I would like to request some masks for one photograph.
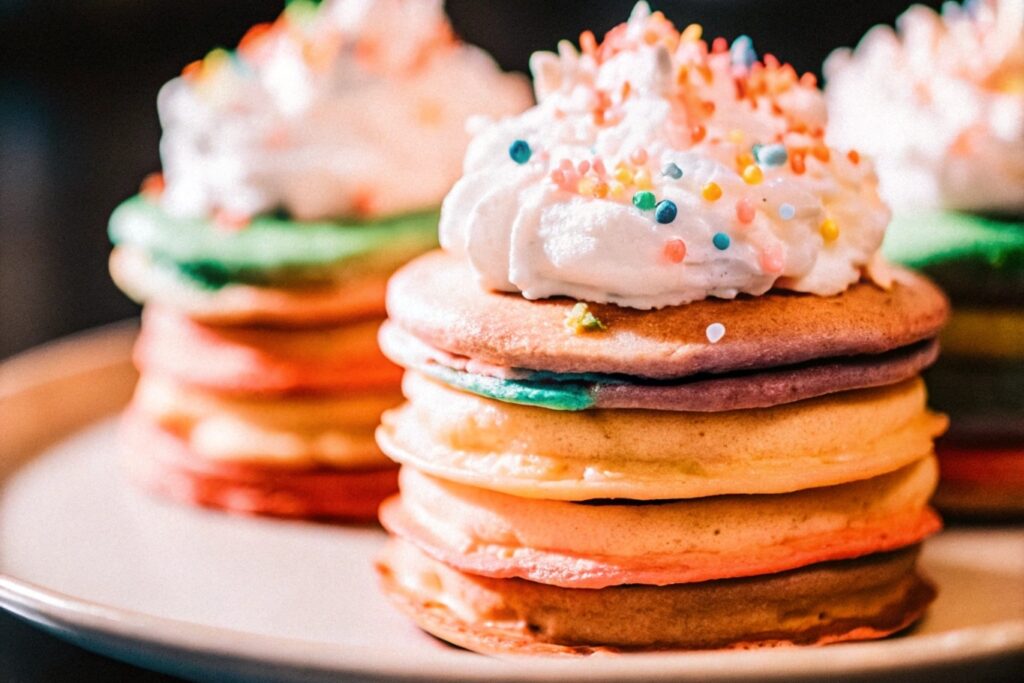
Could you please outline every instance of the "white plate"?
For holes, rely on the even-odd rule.
[[[247,679],[304,680],[392,677],[457,680],[762,680],[890,674],[905,680],[928,680],[939,671],[969,673],[976,679],[1020,670],[1024,641],[1024,529],[956,529],[927,543],[924,566],[940,586],[940,596],[923,623],[911,634],[879,642],[808,649],[637,655],[570,660],[499,661],[450,648],[420,633],[379,596],[369,562],[384,538],[379,530],[232,517],[155,502],[127,486],[116,464],[116,411],[128,397],[134,376],[127,358],[134,327],[119,326],[42,348],[0,366],[0,605],[41,627],[88,648],[147,667],[190,677],[230,676]]]

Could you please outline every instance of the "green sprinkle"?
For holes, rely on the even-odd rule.
[[[564,323],[567,329],[576,334],[581,334],[585,332],[602,331],[607,329],[606,325],[597,318],[589,309],[586,303],[578,302],[573,307],[567,314]]]
[[[645,211],[648,210],[652,210],[656,204],[656,199],[654,193],[649,191],[639,191],[634,194],[632,201],[637,208]]]

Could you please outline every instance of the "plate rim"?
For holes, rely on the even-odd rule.
[[[396,658],[394,648],[281,637],[180,620],[106,605],[68,594],[5,573],[0,566],[0,607],[46,630],[77,632],[162,648],[172,652],[329,673],[425,680],[437,675],[439,665],[448,680],[571,680],[585,674],[591,680],[618,680],[623,678],[717,680],[757,677],[766,680],[792,679],[810,675],[877,674],[969,663],[1024,653],[1024,617],[934,634],[908,635],[899,639],[847,644],[825,648],[794,648],[736,651],[638,653],[623,657],[612,656],[578,659],[514,658],[515,669],[509,670],[507,660],[442,649],[430,658]],[[123,351],[137,331],[136,318],[58,339],[0,362],[0,404],[48,382],[125,363]],[[38,455],[37,451],[17,455],[23,464]],[[0,452],[0,460],[7,460],[13,454]],[[68,434],[55,434],[52,441],[63,439]],[[8,475],[0,473],[0,489]],[[92,417],[94,421],[107,416],[102,412]]]

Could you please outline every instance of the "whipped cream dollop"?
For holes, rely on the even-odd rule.
[[[473,115],[497,116],[520,112],[532,102],[525,77],[504,73],[483,50],[456,41],[439,0],[326,0],[321,4],[293,1],[277,21],[252,28],[235,51],[214,50],[163,87],[157,103],[164,132],[161,144],[165,185],[161,200],[166,211],[180,216],[205,216],[221,211],[245,217],[282,208],[299,220],[388,215],[436,207],[459,176],[468,137],[466,122]]]
[[[896,21],[896,29],[879,25],[866,34],[855,50],[844,49],[833,53],[825,63],[826,91],[831,113],[828,139],[838,145],[853,145],[875,158],[883,193],[897,211],[918,208],[940,208],[1020,213],[1024,208],[1024,0],[975,0],[966,4],[944,3],[941,14],[923,6],[913,6]]]
[[[563,40],[557,54],[536,53],[531,61],[538,104],[517,117],[507,117],[478,130],[467,152],[464,175],[445,199],[440,227],[442,247],[468,257],[484,286],[537,298],[559,295],[644,309],[681,304],[708,297],[732,298],[741,293],[759,295],[774,287],[823,295],[835,295],[857,281],[879,248],[890,213],[878,196],[873,168],[856,153],[830,149],[824,144],[825,102],[811,74],[802,76],[769,55],[759,62],[748,37],[705,44],[697,24],[678,32],[664,16],[639,3],[627,23],[614,28],[600,45],[589,32],[581,35],[581,52]]]

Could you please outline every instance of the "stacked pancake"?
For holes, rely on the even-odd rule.
[[[867,35],[855,51],[839,51],[827,62],[828,93],[834,112],[830,136],[838,143],[866,148],[878,161],[882,189],[896,213],[883,249],[890,258],[928,273],[950,294],[955,310],[942,339],[943,359],[927,374],[934,406],[950,415],[951,428],[938,447],[942,478],[935,504],[959,516],[1024,517],[1024,328],[1024,90],[1024,3],[1019,0],[983,0],[963,6],[947,2],[940,14],[921,6],[913,7],[899,18],[896,31],[880,26]]]
[[[935,592],[914,566],[920,542],[940,526],[927,502],[938,478],[932,443],[946,419],[928,411],[920,371],[932,362],[948,306],[942,294],[923,277],[887,267],[875,257],[888,219],[869,161],[823,146],[823,99],[814,82],[768,56],[758,61],[748,38],[706,45],[696,24],[680,32],[643,3],[599,44],[591,34],[532,60],[538,106],[480,131],[468,150],[465,174],[445,200],[441,220],[442,251],[419,257],[391,278],[381,344],[386,355],[405,367],[405,405],[385,413],[377,438],[384,452],[402,464],[399,495],[383,503],[380,520],[393,536],[378,564],[385,592],[425,630],[451,643],[489,654],[587,654],[595,652],[816,644],[880,637],[907,627],[922,614]]]
[[[383,410],[399,402],[400,370],[382,355],[375,340],[384,312],[384,287],[389,274],[410,258],[436,246],[437,206],[458,175],[468,136],[464,126],[472,114],[499,115],[520,111],[530,103],[524,80],[504,74],[483,52],[454,40],[439,2],[429,0],[337,1],[320,4],[293,2],[275,23],[252,28],[235,51],[215,50],[166,85],[159,96],[164,174],[147,179],[140,194],[124,203],[111,217],[111,273],[120,287],[146,307],[134,358],[142,376],[125,420],[126,462],[142,485],[175,499],[237,512],[313,518],[374,519],[379,501],[395,490],[396,468],[378,449],[372,436]],[[475,87],[455,101],[437,97],[456,83]],[[430,168],[410,162],[421,149],[432,149]]]

